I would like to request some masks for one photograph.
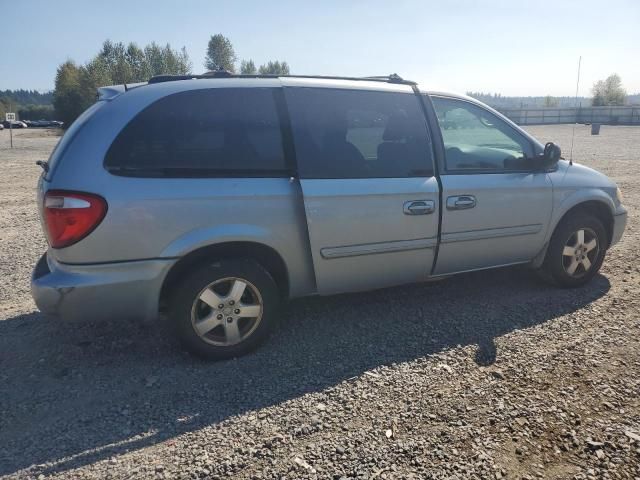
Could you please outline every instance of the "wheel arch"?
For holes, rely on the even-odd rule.
[[[159,311],[165,311],[168,304],[168,300],[173,287],[179,279],[193,268],[203,262],[224,258],[246,258],[253,259],[265,268],[272,276],[278,288],[283,299],[288,298],[289,294],[289,274],[285,262],[282,257],[274,248],[258,242],[246,241],[230,241],[202,246],[181,257],[171,268],[166,275],[161,288],[159,302]]]
[[[577,213],[579,211],[592,214],[602,222],[607,234],[607,249],[611,242],[613,235],[613,228],[614,222],[613,213],[610,206],[605,201],[593,199],[591,200],[587,200],[576,204],[567,210],[556,223],[552,232],[570,215]]]
[[[534,259],[532,263],[534,268],[538,268],[542,266],[553,234],[567,217],[581,211],[594,215],[602,222],[607,234],[607,249],[612,242],[614,223],[614,217],[610,203],[603,198],[590,198],[577,201],[561,212],[549,230],[547,238],[543,248]]]

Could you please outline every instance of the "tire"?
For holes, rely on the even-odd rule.
[[[596,217],[585,212],[579,211],[575,213],[569,213],[556,228],[551,238],[547,252],[540,273],[542,278],[564,288],[575,288],[586,284],[597,274],[603,262],[608,244],[608,239],[606,231],[601,221]]]
[[[241,356],[253,350],[267,338],[277,322],[280,299],[278,288],[269,272],[252,259],[227,259],[212,261],[189,272],[176,284],[176,288],[170,299],[169,318],[182,344],[189,352],[206,359],[226,359]]]

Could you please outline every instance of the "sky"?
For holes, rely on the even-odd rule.
[[[69,58],[82,65],[98,52],[104,40],[135,42],[141,46],[154,41],[177,48],[186,47],[196,73],[202,73],[207,41],[212,34],[222,33],[231,40],[239,59],[253,59],[257,65],[270,60],[287,60],[293,73],[356,76],[395,74],[419,82],[421,88],[463,92],[480,91],[512,96],[542,95],[575,96],[578,58],[582,56],[580,95],[589,96],[593,83],[613,73],[619,74],[628,93],[640,93],[640,0],[354,0],[294,1],[134,0],[25,0],[0,0],[0,15],[4,40],[0,47],[0,90],[24,88],[44,91],[53,89],[56,67]]]

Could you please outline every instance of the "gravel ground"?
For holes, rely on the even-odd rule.
[[[601,136],[591,137],[587,126],[578,126],[573,158],[608,174],[619,183],[630,211],[630,224],[622,242],[609,252],[602,271],[589,286],[575,290],[554,289],[536,281],[524,267],[458,276],[445,281],[368,293],[293,301],[277,334],[257,353],[232,361],[205,364],[182,352],[161,328],[120,322],[66,325],[39,315],[29,295],[29,274],[45,245],[36,214],[34,187],[39,171],[33,161],[45,158],[58,139],[51,131],[15,131],[15,150],[8,150],[8,131],[0,132],[0,475],[9,478],[370,478],[530,478],[640,478],[640,235],[638,231],[640,127],[602,127]],[[557,141],[569,153],[571,126],[530,127],[539,139]]]

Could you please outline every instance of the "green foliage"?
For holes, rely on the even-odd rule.
[[[593,96],[592,103],[593,106],[615,105],[624,105],[626,100],[626,92],[622,85],[620,75],[614,74],[609,76],[605,81],[601,80],[595,83],[592,89]]]
[[[18,119],[34,119],[37,115],[37,119],[51,119],[52,109],[51,105],[53,97],[52,92],[41,93],[35,90],[26,90],[21,89],[17,90],[8,90],[0,91],[0,121],[3,121],[7,112],[12,112],[16,113]]]
[[[257,74],[257,69],[255,63],[250,59],[248,60],[242,60],[240,68],[240,73],[246,75],[253,75]]]
[[[0,90],[0,101],[6,100],[9,103],[16,105],[51,105],[54,93],[50,92],[41,93],[35,90],[26,90],[20,89],[18,90]]]
[[[10,111],[11,106],[7,100],[5,104],[5,99],[4,97],[0,97],[0,122],[4,121],[4,114]]]
[[[205,60],[205,66],[209,71],[221,69],[236,73],[235,63],[237,59],[234,48],[230,40],[222,34],[217,34],[210,37],[208,44]],[[249,75],[261,74],[262,75],[290,75],[290,68],[286,61],[270,61],[257,68],[253,60],[250,59],[241,61],[239,70],[240,74]]]
[[[69,60],[58,67],[55,82],[55,87],[53,99],[54,108],[58,119],[63,121],[67,127],[88,106],[81,92],[81,69],[72,61]]]
[[[228,38],[221,34],[217,34],[210,37],[208,44],[206,57],[205,58],[205,67],[209,70],[227,70],[233,73],[235,72],[236,55],[233,46]]]
[[[290,68],[286,61],[281,62],[279,61],[270,61],[266,64],[261,65],[259,69],[259,73],[265,75],[269,74],[274,75],[290,75]]]
[[[55,114],[53,105],[38,105],[30,104],[32,105],[21,106],[17,111],[18,118],[21,120],[55,120]]]
[[[560,104],[559,103],[558,99],[549,95],[547,95],[544,100],[544,106],[547,107],[556,107]]]
[[[169,44],[162,47],[154,42],[144,48],[144,58],[146,58],[146,64],[143,60],[141,70],[144,80],[136,80],[139,81],[145,81],[152,76],[166,74],[171,74],[182,75],[191,73],[192,66],[185,48],[184,47],[179,51],[172,50]]]
[[[169,44],[163,47],[154,42],[142,48],[133,43],[126,45],[122,42],[116,43],[106,40],[99,53],[85,65],[78,66],[72,61],[65,62],[58,68],[53,96],[53,101],[57,118],[65,122],[65,126],[69,126],[79,115],[95,101],[97,88],[108,85],[143,82],[155,75],[168,74],[188,74],[191,70],[191,63],[184,47],[180,51],[173,50]]]

